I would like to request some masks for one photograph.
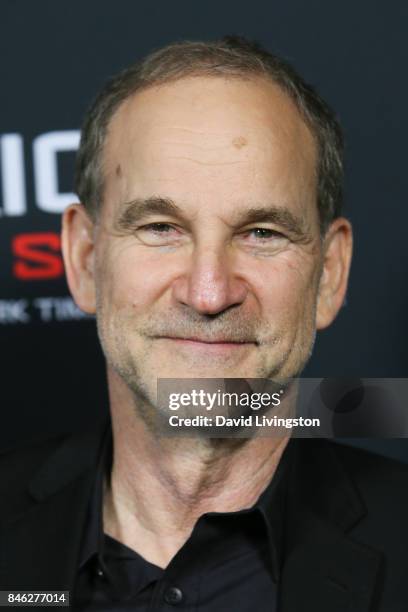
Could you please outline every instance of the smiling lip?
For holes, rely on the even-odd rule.
[[[195,337],[188,338],[178,337],[163,336],[162,338],[176,341],[185,342],[205,344],[215,344],[232,345],[255,344],[251,341],[234,341],[226,339],[208,340],[203,339]]]
[[[214,359],[228,359],[232,356],[237,356],[245,354],[249,351],[251,346],[256,346],[255,342],[245,342],[232,341],[222,338],[215,340],[205,340],[195,337],[187,338],[163,336],[159,339],[172,342],[169,348],[173,348],[173,354],[184,353],[187,358],[195,356],[206,360],[210,357]]]

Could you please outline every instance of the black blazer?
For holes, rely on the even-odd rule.
[[[294,447],[293,461],[289,482],[285,559],[281,576],[280,612],[408,612],[408,466],[364,451],[323,440],[291,440]],[[0,459],[0,590],[73,590],[88,501],[90,496],[103,435],[110,423],[105,423],[94,427],[92,431],[65,436],[2,453]]]

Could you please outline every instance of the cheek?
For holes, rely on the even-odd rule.
[[[303,321],[305,317],[313,312],[316,299],[317,287],[315,268],[309,258],[295,257],[290,253],[282,256],[265,266],[261,272],[261,301],[265,308],[265,319],[271,318],[272,322],[277,319],[283,324],[288,323],[292,324]]]
[[[143,254],[134,244],[121,244],[109,252],[102,260],[101,270],[103,301],[109,310],[132,313],[142,311],[156,300],[159,295],[164,284],[163,265],[163,259],[157,256]]]

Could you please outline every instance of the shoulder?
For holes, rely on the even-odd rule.
[[[337,483],[334,487],[346,492],[345,483],[348,483],[347,490],[352,492],[360,501],[365,510],[367,520],[361,524],[371,528],[376,528],[384,534],[394,532],[397,540],[408,515],[408,465],[400,461],[363,449],[332,441],[322,440],[314,445],[317,459],[321,461],[326,460],[328,466],[326,484],[329,480],[330,472],[334,473],[334,465],[337,470]]]
[[[341,464],[342,466],[353,479],[357,479],[362,483],[377,485],[380,483],[385,485],[390,483],[390,475],[403,482],[408,480],[408,464],[380,454],[364,449],[340,442],[323,439],[304,439],[306,440],[299,440],[303,459],[311,463],[321,463],[324,459],[335,458],[336,462]],[[407,441],[407,451],[408,449],[408,439]]]
[[[3,517],[15,512],[22,510],[30,503],[30,483],[40,481],[42,486],[48,488],[68,479],[70,473],[74,474],[83,468],[89,466],[97,451],[106,422],[84,430],[56,435],[27,442],[21,441],[0,451],[0,516]]]
[[[19,441],[0,450],[0,491],[17,480],[25,479],[29,479],[48,457],[66,440],[75,435],[71,432],[33,440]]]
[[[309,498],[313,495],[330,499],[339,495],[341,490],[343,496],[358,498],[362,503],[368,513],[380,517],[391,517],[393,513],[401,517],[405,512],[408,516],[408,465],[404,463],[367,450],[324,439],[295,439],[297,451],[297,464],[300,470],[296,472],[296,486],[305,489]]]
[[[408,534],[405,527],[408,510],[408,466],[402,462],[362,449],[323,439],[300,439],[297,445],[294,485],[291,489],[300,491],[301,499],[316,513],[327,518],[342,529],[351,532],[356,540],[383,552],[388,560],[393,560],[395,568],[400,563],[404,565],[408,562]]]
[[[408,498],[408,464],[367,450],[335,442],[326,442],[329,444],[351,478],[362,487],[366,492],[380,488],[384,491],[387,489],[394,491],[398,490]]]

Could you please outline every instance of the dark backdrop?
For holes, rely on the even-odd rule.
[[[81,428],[103,417],[107,408],[104,362],[97,343],[94,320],[82,317],[69,298],[63,275],[59,246],[60,212],[71,199],[73,161],[80,123],[85,109],[106,78],[152,49],[179,38],[208,39],[235,32],[258,40],[293,63],[335,108],[345,129],[347,150],[346,213],[355,225],[355,251],[347,302],[334,325],[318,337],[315,352],[305,374],[311,376],[406,377],[408,360],[407,325],[408,286],[407,279],[407,230],[408,226],[406,152],[408,92],[406,77],[408,54],[406,2],[365,0],[342,2],[311,0],[208,2],[124,0],[1,0],[0,11],[1,112],[0,117],[0,209],[1,263],[0,271],[1,401],[3,412],[0,445],[7,445],[13,441]],[[406,440],[368,442],[375,449],[408,459]]]

